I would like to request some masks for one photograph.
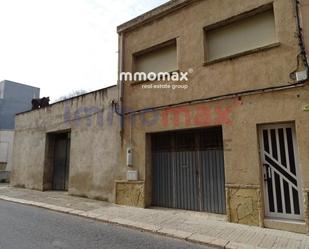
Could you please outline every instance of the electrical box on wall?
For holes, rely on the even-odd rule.
[[[127,180],[130,181],[137,181],[138,179],[138,171],[136,170],[128,170],[127,173]]]
[[[304,71],[296,72],[296,78],[297,82],[298,82],[302,81],[307,80],[308,76],[308,74],[307,70]]]

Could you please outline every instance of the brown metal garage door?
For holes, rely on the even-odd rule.
[[[200,211],[223,214],[226,212],[225,193],[224,163],[222,129],[221,127],[213,127],[208,129],[163,133],[152,135],[152,155],[153,189],[152,204],[155,206],[189,210]]]

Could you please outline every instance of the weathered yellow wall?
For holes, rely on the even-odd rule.
[[[174,124],[174,114],[169,114],[169,121],[167,127],[163,122],[166,111],[162,110],[155,113],[141,114],[135,116],[134,126],[132,128],[132,145],[133,149],[134,169],[139,170],[140,180],[145,180],[145,206],[151,205],[151,166],[147,144],[147,134],[164,131],[179,129],[198,128],[216,125],[222,125],[225,145],[225,165],[226,187],[232,190],[240,190],[241,194],[241,198],[235,199],[228,205],[232,208],[237,204],[247,198],[252,199],[252,203],[263,203],[259,196],[257,191],[263,192],[262,185],[263,181],[261,176],[262,168],[260,160],[258,132],[258,127],[260,124],[283,123],[290,122],[295,123],[297,136],[300,165],[299,164],[302,181],[302,188],[305,193],[309,192],[309,155],[308,151],[309,143],[309,113],[303,110],[304,105],[309,104],[309,85],[304,87],[243,97],[240,101],[237,98],[187,106],[182,107],[189,113],[190,119],[186,121],[184,113],[180,113],[180,122],[178,126]],[[263,224],[262,218],[262,210],[257,207],[252,209],[252,213],[248,219],[240,219],[240,223],[250,224],[252,225]],[[118,173],[118,178],[125,179],[125,149],[130,143],[130,136],[128,132],[125,132],[124,140],[124,144],[122,148],[122,162],[119,167]],[[229,114],[225,118],[218,116],[216,109],[223,111],[230,110]],[[125,131],[130,130],[130,119],[127,115],[126,122]],[[144,119],[149,120],[157,120],[150,125],[144,124]],[[236,214],[232,212],[231,220],[237,223]],[[210,110],[210,114],[202,113],[198,110]],[[251,191],[249,196],[245,197],[246,189],[250,189]],[[247,210],[249,204],[243,203],[243,208]],[[196,121],[196,115],[200,115],[198,119]],[[251,189],[255,189],[253,194]],[[305,206],[305,210],[309,207]]]
[[[124,30],[121,34],[123,38],[123,71],[128,72],[132,71],[134,67],[132,58],[133,54],[166,41],[177,38],[178,50],[178,63],[180,71],[187,71],[192,67],[193,73],[189,75],[188,90],[143,89],[141,84],[132,85],[128,82],[124,83],[124,106],[128,111],[177,103],[184,101],[217,96],[242,91],[296,83],[290,77],[290,73],[298,69],[303,71],[303,64],[297,69],[297,57],[300,51],[296,33],[295,3],[291,0],[221,0],[215,1],[205,0],[195,2],[185,7],[129,31]],[[178,109],[186,112],[180,114],[180,125],[173,124],[173,114],[169,115],[168,126],[164,121],[166,109],[146,114],[135,114],[132,121],[132,116],[127,115],[125,120],[124,141],[121,151],[121,163],[119,164],[117,178],[124,179],[127,168],[125,163],[126,147],[130,145],[133,147],[133,168],[139,171],[140,180],[145,181],[145,206],[151,205],[151,187],[152,183],[151,170],[151,154],[149,144],[149,134],[156,132],[180,129],[200,128],[215,125],[222,125],[225,144],[225,168],[227,199],[227,215],[231,222],[263,226],[264,212],[264,199],[262,173],[262,167],[260,162],[258,128],[260,124],[264,124],[288,122],[294,123],[296,127],[303,193],[305,197],[309,189],[309,155],[308,151],[309,141],[309,112],[303,111],[304,104],[309,104],[309,88],[308,84],[304,87],[268,93],[258,94],[238,98],[214,101],[206,103],[184,105]],[[204,44],[204,27],[217,23],[272,2],[274,7],[277,40],[281,44],[269,49],[212,64],[205,65]],[[305,220],[308,221],[308,208],[304,197],[305,215]],[[217,109],[222,112],[229,111],[227,116],[218,116]]]
[[[303,181],[304,187],[309,189],[309,168],[304,165],[309,165],[309,155],[307,152],[309,144],[309,112],[303,111],[304,105],[309,103],[309,86],[300,88],[243,97],[241,101],[235,99],[216,101],[203,104],[191,105],[185,107],[190,114],[190,124],[186,126],[185,121],[184,114],[180,114],[180,126],[175,126],[173,120],[174,115],[170,113],[168,126],[163,126],[163,120],[164,110],[158,111],[154,114],[136,115],[134,124],[132,131],[132,137],[134,153],[134,166],[139,169],[141,178],[145,179],[146,149],[146,133],[150,133],[164,131],[179,129],[197,128],[215,125],[222,125],[224,138],[226,147],[225,154],[225,164],[227,184],[239,184],[260,185],[260,167],[258,133],[257,130],[259,124],[290,122],[295,122],[301,162]],[[206,124],[195,122],[195,118],[201,106],[212,111],[210,117],[201,118],[207,122]],[[227,119],[228,122],[221,123],[217,121],[216,107],[223,111],[229,108],[231,111]],[[143,125],[144,118],[150,121],[154,116],[158,117],[157,121],[150,125]],[[130,119],[127,115],[125,131],[130,131]],[[129,144],[130,135],[126,132],[125,139],[125,143]]]
[[[130,73],[133,69],[132,54],[177,37],[178,51],[178,63],[180,71],[187,71],[191,68],[195,71],[189,75],[189,90],[164,90],[142,89],[141,84],[132,86],[128,83],[124,84],[125,91],[124,103],[127,109],[133,110],[195,99],[215,96],[240,91],[271,86],[286,84],[293,81],[289,78],[290,73],[297,67],[297,54],[299,53],[298,40],[295,35],[296,29],[295,9],[291,0],[221,0],[217,1],[203,0],[194,3],[166,16],[151,22],[131,31],[122,33],[124,37],[123,62],[123,71]],[[207,26],[227,19],[271,2],[274,2],[274,10],[277,36],[280,46],[271,49],[210,65],[204,66],[204,38],[203,28]]]
[[[44,166],[48,163],[45,161],[46,137],[47,133],[67,130],[71,130],[70,172],[69,181],[69,193],[76,195],[84,196],[112,201],[114,201],[114,190],[115,170],[119,156],[120,139],[119,136],[119,117],[113,112],[110,105],[112,100],[118,100],[117,87],[113,87],[70,100],[58,103],[49,107],[16,116],[16,132],[14,145],[13,168],[11,184],[33,189],[43,190],[43,174]],[[86,113],[84,108],[88,108],[88,114]],[[91,115],[91,112],[98,112],[97,114]]]

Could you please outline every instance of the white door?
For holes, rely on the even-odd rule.
[[[268,125],[262,126],[260,130],[261,158],[263,166],[264,187],[265,199],[265,216],[272,218],[294,219],[303,220],[303,208],[301,194],[301,184],[299,171],[297,147],[294,124],[278,124],[276,125]]]

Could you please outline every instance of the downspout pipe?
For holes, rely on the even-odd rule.
[[[120,117],[120,129],[121,141],[123,141],[124,121],[124,114],[123,99],[124,93],[123,95],[124,90],[123,83],[121,79],[120,75],[123,70],[123,43],[124,45],[123,37],[123,33],[118,33],[118,78],[118,83],[117,81],[118,87],[118,102],[115,106],[115,111]]]
[[[309,71],[308,56],[306,52],[305,43],[303,33],[303,31],[301,19],[301,14],[300,10],[301,6],[301,2],[299,0],[295,0],[296,16],[297,29],[297,33],[299,41],[299,44],[303,61],[305,68],[306,66],[307,74],[307,81],[309,78]]]

